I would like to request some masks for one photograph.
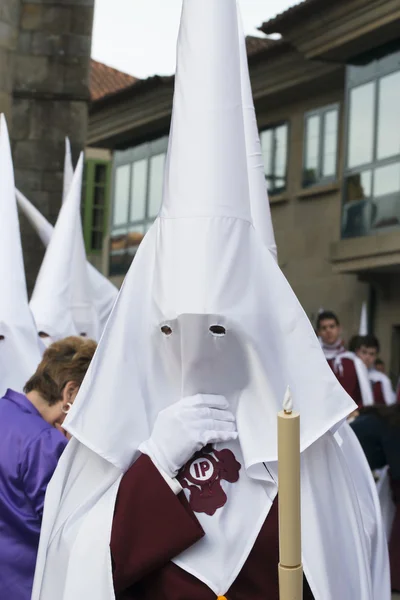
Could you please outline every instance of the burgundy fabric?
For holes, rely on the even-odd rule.
[[[391,484],[394,501],[396,505],[396,511],[389,544],[389,549],[391,573],[392,590],[400,592],[400,480],[395,480],[391,479]]]
[[[372,384],[374,400],[374,403],[378,405],[386,405],[385,399],[381,382],[378,382],[380,381],[372,383]]]
[[[120,486],[114,518],[111,541],[111,549],[114,565],[114,584],[118,600],[215,600],[215,594],[203,583],[171,562],[176,555],[198,541],[204,534],[203,530],[189,507],[183,493],[176,497],[147,456],[141,456],[125,475]],[[279,551],[277,502],[275,501],[250,555],[238,577],[226,595],[228,600],[279,600],[277,567]],[[313,600],[313,595],[304,579],[304,600]]]
[[[337,366],[335,368],[331,365],[330,365],[341,385],[350,396],[360,409],[363,405],[362,396],[354,361],[348,358],[343,358],[341,361],[341,367]]]

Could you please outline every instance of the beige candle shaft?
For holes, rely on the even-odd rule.
[[[301,514],[300,491],[300,414],[293,412],[288,414],[283,411],[278,414],[278,474],[279,528],[280,560],[280,566],[287,568],[294,568],[300,566],[302,561],[301,554]]]

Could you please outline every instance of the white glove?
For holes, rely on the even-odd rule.
[[[174,478],[180,470],[194,454],[208,444],[223,442],[236,439],[238,435],[236,430],[235,417],[228,409],[230,404],[223,396],[199,394],[195,396],[185,398],[170,406],[159,413],[156,420],[151,437],[138,448],[141,452],[148,455],[153,461],[155,465],[160,467],[169,477]]]

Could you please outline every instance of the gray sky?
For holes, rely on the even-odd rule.
[[[155,74],[172,74],[175,68],[175,52],[182,0],[96,0],[92,54],[93,58],[121,70],[142,78]],[[297,3],[296,0],[239,0],[245,27],[246,34],[261,35],[256,29],[263,22]]]

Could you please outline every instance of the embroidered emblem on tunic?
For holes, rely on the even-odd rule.
[[[182,487],[190,491],[190,496],[189,503],[193,511],[199,513],[204,513],[210,516],[214,515],[217,510],[225,505],[227,501],[227,497],[221,485],[221,481],[224,480],[230,483],[236,483],[239,479],[239,472],[241,468],[241,464],[237,461],[232,451],[225,449],[218,451],[213,448],[209,445],[194,455],[192,459],[183,467],[177,477]]]

